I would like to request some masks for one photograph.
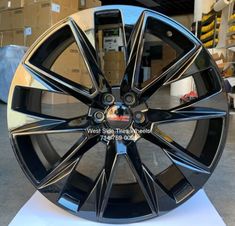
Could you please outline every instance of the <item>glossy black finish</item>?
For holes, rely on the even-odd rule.
[[[158,216],[173,209],[188,199],[204,185],[216,166],[222,152],[227,134],[228,110],[225,95],[219,73],[210,56],[197,39],[188,31],[179,24],[160,14],[140,8],[117,6],[110,6],[85,11],[74,15],[54,27],[42,37],[29,52],[16,74],[12,84],[8,113],[8,123],[12,145],[18,160],[25,173],[38,190],[52,202],[76,215],[95,221],[111,223],[127,223],[136,222]],[[97,45],[92,42],[96,38],[88,35],[89,31],[97,28],[92,25],[80,23],[79,16],[84,14],[91,20],[101,23],[102,16],[114,19],[122,23],[122,30],[124,34],[124,49],[127,67],[120,84],[116,87],[109,84],[99,65],[100,55],[96,54]],[[149,107],[148,100],[163,87],[187,77],[193,78],[198,94],[198,98],[190,102],[169,108]],[[92,85],[88,87],[50,70],[53,64],[66,48],[75,42],[85,63]],[[176,52],[176,56],[157,74],[150,79],[144,80],[142,68],[144,64],[143,50],[149,37],[165,43]],[[80,107],[75,117],[56,116],[43,111],[41,103],[45,93],[71,96],[88,107],[87,114],[80,114]],[[186,148],[161,130],[161,125],[184,122],[195,121],[195,130]],[[150,166],[145,164],[138,145],[142,139],[149,142],[168,160],[169,164],[161,168],[163,161],[159,162],[161,170],[156,174]],[[62,154],[58,151],[50,137],[56,134],[77,136],[74,142]],[[22,80],[24,74],[31,78],[30,82]],[[131,20],[128,16],[130,10],[135,11]],[[125,167],[125,173],[120,175],[120,169]],[[123,31],[132,30],[129,36]]]
[[[120,5],[118,4],[131,5],[138,6],[148,8],[168,16],[181,15],[193,14],[194,12],[194,1],[192,0],[163,0],[165,1],[157,0],[152,0],[148,1],[142,0],[138,0],[134,2],[131,0],[127,0],[124,2],[121,0],[101,0],[103,6],[104,5],[113,5],[115,4]]]

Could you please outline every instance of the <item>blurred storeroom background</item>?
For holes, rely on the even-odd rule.
[[[209,0],[200,8],[200,0],[196,3],[192,0],[168,0],[164,1],[154,0],[138,0],[134,1],[130,0],[124,2],[120,0],[73,0],[69,1],[63,0],[0,0],[0,47],[4,47],[10,45],[29,47],[48,29],[59,21],[76,12],[86,9],[103,5],[121,4],[142,6],[153,9],[166,15],[177,21],[196,34],[210,52],[217,64],[226,83],[226,87],[229,93],[229,103],[232,109],[234,108],[234,43],[234,21],[235,15],[233,11],[234,4],[232,0],[227,13],[220,10],[216,11],[212,8],[216,1]],[[103,22],[101,18],[97,23],[96,35],[98,42],[97,50],[101,60],[100,65],[108,81],[114,85],[119,83],[125,69],[122,33],[119,21],[115,21],[115,18],[110,18],[110,23]],[[144,81],[152,77],[159,72],[166,66],[175,59],[176,54],[172,48],[159,40],[154,40],[149,37],[148,46],[144,51],[144,64],[142,65]],[[52,70],[61,74],[65,75],[74,80],[88,86],[90,82],[89,76],[79,76],[88,73],[81,60],[79,60],[80,54],[75,43],[65,51],[54,64]],[[171,93],[175,96],[179,96],[183,98],[194,98],[196,94],[193,89],[194,84],[190,81],[185,80],[182,84],[174,84]],[[187,87],[182,90],[178,87],[183,84]],[[45,98],[45,103],[52,101]],[[57,103],[64,102],[60,98]],[[194,5],[200,9],[197,10]],[[58,100],[54,99],[54,103]]]
[[[63,0],[0,0],[0,47],[11,45],[30,47],[37,39],[42,34],[53,25],[70,15],[78,11],[103,5],[116,4],[122,4],[122,1],[112,1],[86,0],[71,0],[69,1]],[[110,25],[101,19],[96,24],[97,28],[96,35],[99,43],[97,47],[101,60],[100,64],[105,75],[108,81],[114,85],[119,83],[125,70],[123,42],[121,24],[114,18],[110,18]],[[53,65],[52,70],[84,85],[89,86],[90,82],[89,76],[84,76],[88,73],[85,64],[80,59],[80,52],[74,42],[56,61]],[[146,64],[143,68],[144,80],[148,79],[160,71],[174,59],[176,54],[172,48],[161,42],[159,44],[154,40],[150,39],[148,47],[145,51],[145,60]],[[172,9],[173,4],[167,1],[160,6],[157,2],[149,1],[136,1],[134,5],[146,7],[157,10],[170,16],[181,23],[190,30],[193,19],[193,1],[184,1],[180,0]],[[62,98],[55,95],[45,95],[43,99],[43,103],[48,103],[59,104],[73,101],[75,100],[67,97]],[[184,15],[182,16],[181,6],[184,6]],[[127,1],[124,4],[132,5],[132,1]],[[152,62],[147,62],[150,57]]]

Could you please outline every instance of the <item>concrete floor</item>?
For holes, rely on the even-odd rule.
[[[7,130],[6,115],[6,106],[0,102],[0,119],[1,117],[0,126],[0,226],[7,226],[25,202],[31,197],[35,190],[23,174],[15,158],[9,142]],[[226,147],[220,162],[214,173],[208,182],[205,187],[206,192],[227,225],[231,226],[235,226],[235,182],[234,178],[235,174],[235,141],[232,137],[232,131],[234,137],[235,125],[235,116],[231,116],[230,127],[229,134]]]

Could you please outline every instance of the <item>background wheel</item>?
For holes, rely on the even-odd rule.
[[[8,125],[13,149],[23,170],[34,186],[49,200],[75,214],[91,220],[112,223],[126,223],[135,222],[158,216],[171,210],[184,202],[199,190],[211,175],[222,153],[226,138],[228,121],[228,109],[226,96],[218,70],[210,56],[198,40],[190,32],[174,21],[160,14],[143,8],[124,6],[107,6],[94,9],[82,11],[62,21],[49,30],[33,45],[20,65],[13,80],[9,97],[8,114]],[[125,71],[120,79],[114,76],[115,70],[110,78],[104,69],[108,62],[101,50],[103,33],[114,35],[118,33],[123,48],[117,50],[123,54]],[[181,104],[179,97],[169,96],[169,88],[172,83],[188,78],[192,79],[198,97]],[[79,68],[75,77],[71,71],[66,71],[66,64],[73,64]],[[169,53],[167,57],[162,54]]]

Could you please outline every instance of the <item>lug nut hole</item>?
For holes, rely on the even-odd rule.
[[[134,115],[134,121],[139,124],[141,124],[145,122],[146,118],[145,119],[145,114],[142,112],[135,112]]]
[[[115,99],[113,95],[109,94],[105,94],[103,98],[103,103],[106,105],[112,105],[114,103]]]
[[[136,100],[135,94],[131,93],[128,93],[124,96],[124,100],[125,104],[130,106],[135,104]]]

